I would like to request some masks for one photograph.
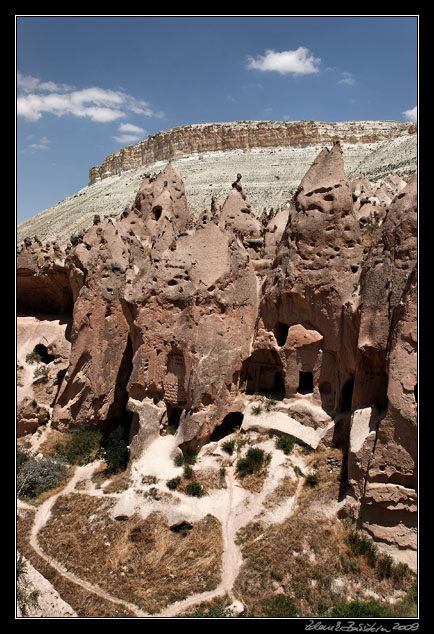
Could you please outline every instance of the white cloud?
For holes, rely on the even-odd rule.
[[[121,124],[118,128],[120,132],[128,132],[140,134],[144,134],[147,132],[142,128],[140,127],[130,123],[124,123],[126,124]]]
[[[294,75],[309,74],[319,72],[318,66],[321,62],[320,58],[315,58],[307,48],[301,46],[293,51],[287,51],[277,52],[273,50],[266,50],[265,56],[259,56],[255,59],[249,56],[247,69],[255,69],[263,71],[276,71],[282,74],[293,73]]]
[[[402,113],[403,114],[405,119],[410,122],[417,122],[417,106],[414,107],[414,108],[407,110]]]
[[[129,123],[119,124],[118,131],[125,133],[121,135],[113,137],[116,141],[122,144],[127,144],[134,143],[138,141],[143,139],[147,132],[142,128],[136,125]]]
[[[72,87],[66,84],[57,84],[54,82],[43,82],[39,79],[31,76],[25,76],[18,72],[17,75],[17,88],[27,92],[38,90],[45,91],[54,91],[56,92],[72,90]]]
[[[338,83],[350,86],[355,86],[358,84],[357,83],[352,74],[353,73],[346,72],[342,72],[343,77],[339,80],[338,79]]]
[[[73,89],[65,84],[56,84],[52,82],[42,82],[36,78],[22,75],[18,73],[17,80],[18,95],[17,100],[17,115],[23,117],[29,121],[37,121],[46,113],[53,114],[59,117],[66,115],[72,115],[78,117],[86,117],[96,122],[109,122],[126,117],[128,112],[153,117],[161,118],[164,114],[154,112],[148,103],[124,92],[94,87],[78,90]]]

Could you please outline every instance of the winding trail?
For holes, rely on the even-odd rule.
[[[84,480],[90,483],[92,474],[100,463],[92,463],[76,468],[73,476],[63,489],[46,500],[36,511],[30,535],[30,544],[37,554],[42,558],[60,574],[70,581],[106,600],[125,607],[139,618],[172,618],[200,603],[209,601],[221,596],[229,595],[232,602],[230,606],[235,617],[243,612],[244,606],[234,595],[233,586],[241,568],[243,559],[240,549],[235,542],[237,532],[264,511],[264,500],[278,486],[281,465],[285,461],[280,452],[275,452],[260,493],[255,494],[247,491],[237,482],[234,464],[226,470],[227,500],[218,517],[222,526],[223,548],[221,581],[215,589],[194,595],[170,605],[157,614],[148,614],[135,605],[114,596],[99,587],[80,578],[67,570],[56,560],[45,553],[39,545],[37,537],[38,533],[50,518],[53,505],[60,496],[73,492],[78,482]],[[283,520],[292,513],[302,486],[302,478],[300,478],[294,496],[284,502],[285,509],[280,505],[271,510],[266,509],[266,514],[260,518],[266,519],[267,523]],[[92,484],[88,490],[79,490],[83,494],[102,496],[102,491],[97,491]]]

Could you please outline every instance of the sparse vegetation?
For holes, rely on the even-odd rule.
[[[107,438],[102,444],[104,451],[104,459],[110,473],[114,473],[126,469],[128,458],[128,454],[122,426],[118,426]]]
[[[60,459],[49,459],[43,458],[37,459],[33,457],[29,457],[17,467],[17,478],[16,480],[18,496],[24,498],[35,498],[41,493],[55,487],[69,475],[69,469],[64,460]],[[24,458],[21,456],[20,461]]]
[[[288,618],[297,616],[297,612],[293,598],[284,594],[279,594],[263,600],[263,608],[265,615],[271,618]]]
[[[63,444],[59,443],[56,447],[56,451],[58,455],[64,457],[69,464],[74,465],[83,465],[93,461],[102,456],[101,444],[102,436],[101,432],[93,429],[86,425],[82,425],[67,432],[66,437],[66,442]]]
[[[26,362],[30,364],[37,363],[41,363],[42,361],[42,357],[37,351],[33,350],[33,351],[27,354],[26,357]]]
[[[389,608],[372,597],[371,599],[363,601],[359,600],[356,600],[340,603],[330,610],[330,616],[336,618],[360,618],[373,617],[384,618],[392,616]]]
[[[282,450],[287,456],[291,453],[294,447],[295,441],[294,437],[287,434],[279,436],[276,440],[276,448]]]
[[[238,474],[241,477],[257,472],[263,467],[264,463],[265,453],[262,449],[256,447],[252,447],[248,449],[245,457],[238,460],[236,465]]]
[[[40,594],[40,592],[34,588],[30,581],[26,580],[27,563],[21,554],[19,554],[16,566],[16,578],[17,582],[16,589],[16,600],[23,616],[28,615],[29,608],[33,608],[38,606],[38,601]]]
[[[259,415],[262,411],[262,407],[259,403],[258,405],[254,405],[251,407],[251,411],[253,415]]]
[[[222,446],[223,451],[224,451],[230,455],[232,455],[235,447],[235,440],[228,440],[223,443]]]
[[[205,493],[203,488],[200,483],[196,481],[195,481],[188,483],[185,489],[186,494],[190,496],[197,497],[202,497]]]
[[[167,487],[172,490],[178,489],[177,488],[181,482],[181,478],[178,476],[176,477],[171,479],[166,482]]]

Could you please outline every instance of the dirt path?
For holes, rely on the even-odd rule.
[[[245,526],[264,510],[264,502],[269,493],[273,491],[276,486],[276,469],[269,469],[269,473],[259,494],[250,494],[240,500],[234,494],[237,487],[241,488],[236,479],[234,465],[227,470],[226,478],[227,490],[227,503],[224,516],[220,518],[222,524],[223,538],[222,576],[220,584],[214,590],[190,596],[183,601],[174,603],[159,614],[160,617],[173,617],[199,604],[228,594],[232,601],[231,608],[235,617],[244,612],[244,606],[235,596],[233,592],[233,586],[241,568],[243,559],[240,548],[235,542],[238,531]],[[284,514],[280,514],[278,521],[282,521],[292,513],[294,509],[303,484],[302,478],[300,478],[294,495]],[[273,458],[276,468],[280,466],[278,454],[274,454]],[[271,523],[273,511],[268,514]]]
[[[295,495],[284,503],[270,510],[265,510],[264,503],[268,495],[276,488],[282,475],[286,472],[285,459],[280,452],[274,452],[271,463],[260,493],[251,493],[242,487],[236,477],[236,465],[231,465],[226,472],[226,502],[218,514],[222,527],[223,546],[222,565],[222,574],[220,584],[213,590],[191,596],[184,600],[174,603],[157,614],[149,614],[142,611],[135,605],[115,597],[99,587],[80,578],[68,571],[57,561],[45,553],[40,547],[37,537],[38,533],[50,518],[52,508],[58,497],[73,492],[77,483],[81,480],[91,483],[91,476],[100,463],[92,463],[76,468],[74,475],[63,489],[45,501],[37,510],[30,536],[30,543],[36,552],[60,574],[72,582],[97,595],[104,599],[127,608],[139,618],[172,618],[203,602],[207,602],[227,594],[232,600],[231,609],[235,617],[243,612],[245,606],[233,595],[233,586],[241,568],[243,559],[240,549],[235,542],[239,530],[265,511],[263,518],[266,522],[281,521],[290,515],[294,510],[302,484],[302,478],[299,479]],[[89,489],[79,491],[83,494],[103,495],[90,484]]]
[[[35,514],[34,521],[30,536],[30,544],[38,555],[53,567],[57,572],[70,581],[78,585],[104,599],[125,607],[132,611],[138,617],[147,617],[151,616],[141,610],[136,606],[111,595],[100,588],[80,578],[68,571],[54,559],[46,554],[39,545],[37,538],[37,534],[49,519],[51,512],[53,506],[58,497],[73,492],[78,481],[85,479],[90,479],[91,475],[98,464],[92,463],[77,468],[73,476],[66,486],[62,490],[45,501],[39,508]]]

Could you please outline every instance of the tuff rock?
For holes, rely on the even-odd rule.
[[[213,198],[195,221],[190,215],[181,176],[170,162],[159,175],[144,178],[132,205],[112,217],[101,217],[68,244],[43,246],[39,240],[26,240],[18,254],[17,277],[18,324],[23,334],[32,328],[32,338],[19,337],[19,360],[22,366],[22,391],[19,395],[19,436],[41,423],[28,409],[32,396],[45,405],[55,427],[64,429],[83,423],[109,431],[121,423],[129,432],[130,460],[139,460],[145,448],[172,429],[176,434],[169,439],[173,450],[201,448],[229,415],[244,415],[246,394],[264,393],[275,400],[279,417],[302,429],[307,444],[343,445],[346,453],[347,511],[378,541],[407,550],[416,548],[417,388],[417,175],[406,181],[396,175],[372,183],[360,174],[351,182],[345,173],[341,145],[337,142],[322,150],[308,170],[291,200],[279,209],[266,211],[258,218],[237,175],[224,202]],[[47,350],[45,381],[35,387],[25,356],[42,342],[37,324],[44,324]],[[245,422],[254,429],[255,421],[246,412]]]

